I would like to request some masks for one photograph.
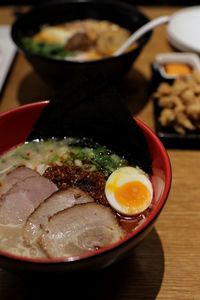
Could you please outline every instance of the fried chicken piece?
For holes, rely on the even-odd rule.
[[[192,104],[191,103],[188,107],[187,105],[186,111],[188,116],[194,119],[198,120],[200,117],[200,103],[196,103]]]
[[[176,119],[179,125],[181,125],[185,128],[191,130],[195,130],[195,127],[185,113],[181,112],[180,112],[176,114]]]
[[[181,95],[181,97],[184,103],[187,105],[187,104],[192,102],[195,96],[194,90],[188,89],[184,91]]]
[[[175,114],[173,109],[168,108],[164,108],[161,113],[159,120],[162,126],[166,126],[172,123],[175,119]]]

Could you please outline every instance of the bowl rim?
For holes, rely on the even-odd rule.
[[[83,5],[93,3],[109,5],[113,5],[122,9],[124,8],[136,13],[142,17],[147,23],[149,20],[148,16],[135,6],[129,3],[125,3],[120,0],[94,0],[70,0],[66,2],[65,0],[59,0],[59,1],[47,3],[47,2],[32,8],[27,12],[20,15],[14,22],[11,29],[11,36],[19,51],[20,51],[27,56],[32,56],[30,57],[44,59],[44,61],[55,62],[59,64],[66,64],[70,66],[84,66],[97,65],[103,62],[115,61],[117,58],[124,57],[128,57],[134,54],[136,50],[141,49],[149,40],[152,34],[152,31],[147,32],[145,35],[138,40],[138,46],[135,48],[116,57],[112,56],[105,57],[100,59],[88,61],[78,61],[59,59],[48,57],[38,54],[32,52],[24,48],[20,41],[20,40],[17,36],[17,29],[18,23],[20,23],[23,18],[27,18],[27,16],[36,12],[40,9],[61,5],[70,5],[75,3],[79,3]]]
[[[144,122],[137,118],[133,117],[138,125],[154,142],[157,147],[161,151],[163,159],[163,165],[165,166],[166,172],[165,171],[166,178],[163,192],[159,199],[158,205],[151,211],[150,215],[146,218],[144,222],[137,227],[133,232],[129,233],[122,239],[107,246],[100,249],[96,250],[89,251],[81,255],[76,256],[53,258],[37,258],[25,257],[18,255],[16,255],[0,249],[0,256],[8,258],[12,260],[35,264],[44,264],[67,263],[65,262],[71,263],[77,261],[81,261],[90,258],[95,257],[101,254],[104,254],[112,250],[125,244],[135,237],[142,233],[159,215],[167,200],[171,185],[172,179],[172,170],[170,160],[167,152],[159,138],[156,135]],[[20,112],[26,112],[26,110],[30,110],[33,108],[43,108],[50,102],[47,100],[44,101],[34,102],[12,108],[4,112],[0,113],[0,119],[13,114]]]

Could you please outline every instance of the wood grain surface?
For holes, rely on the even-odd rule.
[[[118,299],[123,300],[142,299],[151,300],[155,299],[162,300],[200,300],[200,240],[199,236],[200,228],[200,151],[168,150],[171,161],[173,174],[172,188],[167,203],[150,235],[133,251],[130,257],[105,272],[94,275],[89,274],[79,277],[63,275],[55,278],[34,278],[30,276],[20,277],[0,269],[0,299],[42,299],[53,295],[58,299],[69,293],[64,299],[77,299],[80,290],[84,299]],[[173,51],[166,39],[166,29],[164,25],[154,30],[153,36],[122,83],[121,87],[126,95],[127,103],[131,111],[140,118],[154,130],[154,124],[152,102],[145,97],[151,75],[150,65],[158,53]],[[9,75],[4,89],[0,97],[0,111],[4,111],[10,108],[30,102],[52,98],[53,91],[41,80],[22,56],[18,54]],[[149,18],[171,14],[180,8],[176,7],[157,7],[139,7]],[[0,8],[0,24],[7,24],[12,23],[14,19],[13,12],[16,8],[10,7]]]

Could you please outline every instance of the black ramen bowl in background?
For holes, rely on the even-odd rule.
[[[108,20],[117,24],[133,32],[144,24],[149,21],[147,17],[132,5],[122,3],[111,0],[101,1],[85,0],[81,1],[73,0],[68,1],[61,1],[36,7],[29,12],[22,15],[16,20],[12,27],[12,38],[18,49],[22,52],[38,74],[45,80],[53,85],[65,82],[71,78],[76,78],[78,81],[80,77],[85,76],[92,78],[98,75],[103,76],[107,79],[113,79],[118,78],[124,74],[132,65],[151,36],[151,32],[146,33],[142,38],[138,40],[138,44],[136,48],[124,54],[117,57],[110,57],[94,61],[86,62],[78,62],[53,59],[34,54],[24,48],[21,40],[23,36],[30,36],[37,32],[41,26],[47,24],[54,25],[59,23],[90,18],[102,20]]]

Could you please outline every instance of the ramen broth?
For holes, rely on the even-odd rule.
[[[96,60],[110,56],[130,37],[131,33],[130,31],[110,21],[104,20],[84,19],[86,20],[80,20],[54,25],[45,25],[41,27],[39,31],[30,37],[22,37],[22,43],[25,48],[33,53],[52,58],[76,61],[82,62]],[[129,50],[135,48],[137,44],[133,44]]]
[[[46,255],[42,249],[39,245],[27,246],[23,238],[23,226],[0,225],[0,248],[1,250],[10,252],[12,254],[18,255],[26,257],[46,257]]]

